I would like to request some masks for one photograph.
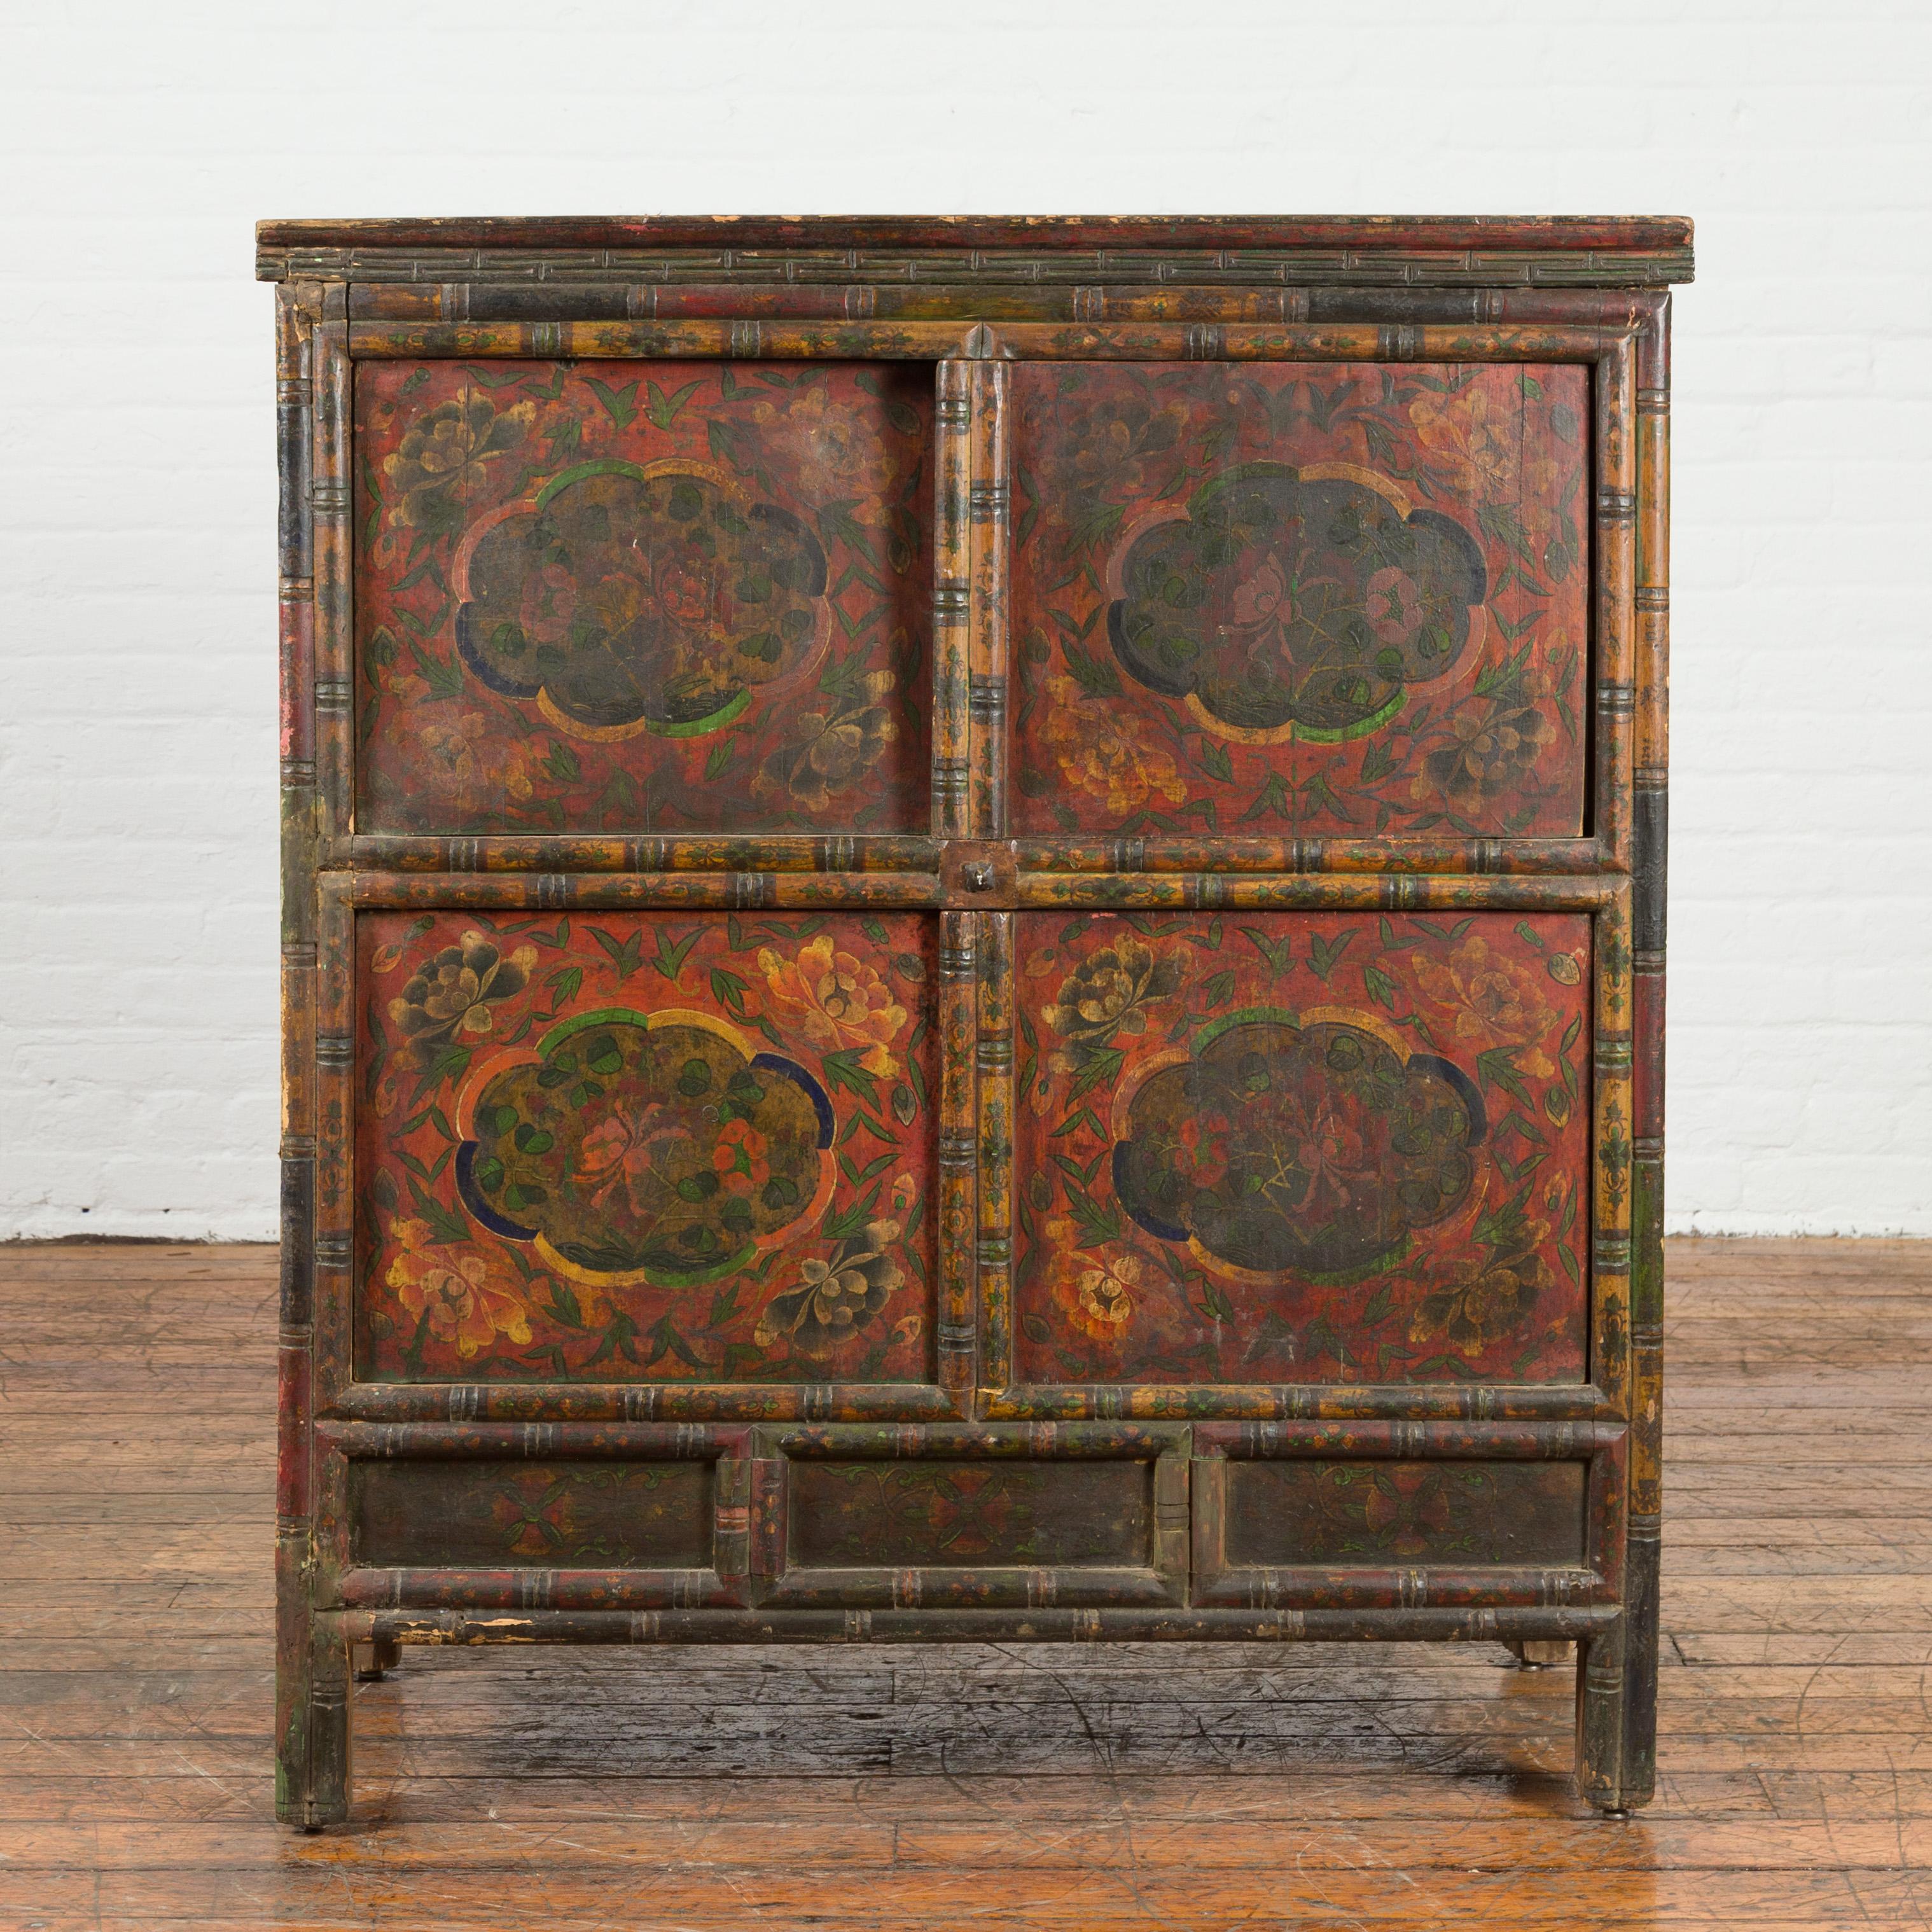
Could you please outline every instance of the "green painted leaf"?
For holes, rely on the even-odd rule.
[[[610,418],[614,428],[620,430],[628,427],[638,413],[635,399],[639,382],[635,380],[622,386],[609,386],[596,377],[586,377],[584,379]]]

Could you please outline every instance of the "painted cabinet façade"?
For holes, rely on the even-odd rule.
[[[1654,1781],[1660,1352],[1668,288],[1691,271],[1681,220],[969,220],[268,223],[258,242],[279,298],[286,1092],[279,1574],[280,1813],[311,1827],[346,1815],[349,1678],[412,1641],[1468,1636],[1580,1646],[1579,1788],[1606,1810],[1644,1802]]]

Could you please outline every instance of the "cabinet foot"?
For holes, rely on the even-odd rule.
[[[382,1682],[387,1672],[398,1667],[400,1646],[394,1640],[380,1639],[356,1642],[350,1646],[350,1670],[356,1682]]]
[[[294,1656],[284,1655],[280,1664],[284,1680],[278,1693],[283,1713],[278,1730],[277,1816],[283,1822],[310,1833],[346,1822],[349,1811],[351,1741],[349,1702],[349,1656],[347,1647],[339,1642],[310,1639]]]
[[[1570,1663],[1574,1648],[1569,1640],[1503,1640],[1505,1646],[1516,1658],[1520,1668],[1535,1670]]]

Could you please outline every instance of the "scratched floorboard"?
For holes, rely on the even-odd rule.
[[[1669,1484],[1659,1802],[1627,1824],[1597,1820],[1568,1795],[1570,1672],[1519,1672],[1492,1646],[1180,1646],[411,1652],[394,1679],[358,1688],[356,1822],[316,1839],[285,1834],[270,1817],[272,1256],[260,1248],[17,1247],[0,1252],[0,1932],[258,1926],[464,1932],[736,1932],[745,1928],[900,1932],[1011,1927],[1264,1932],[1421,1925],[1525,1932],[1686,1925],[1787,1932],[1932,1927],[1932,1244],[1708,1242],[1670,1249]]]

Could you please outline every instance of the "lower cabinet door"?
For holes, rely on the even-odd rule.
[[[1019,913],[1012,917],[1012,1268],[1010,1315],[995,1307],[988,1340],[997,1415],[1103,1414],[1099,1390],[1130,1414],[1268,1414],[1270,1385],[1581,1384],[1588,1380],[1592,924],[1582,914]]]

